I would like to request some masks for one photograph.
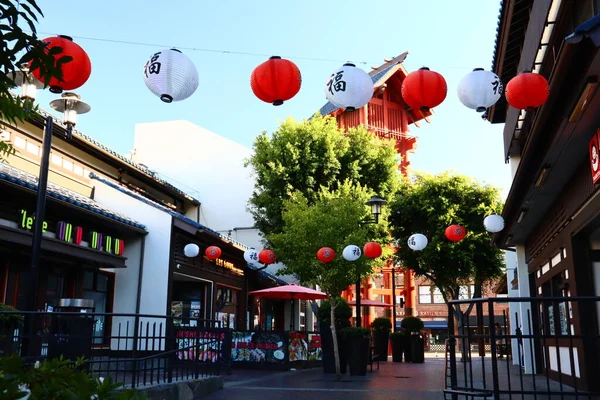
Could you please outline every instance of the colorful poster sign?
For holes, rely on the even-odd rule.
[[[322,360],[322,354],[321,333],[308,333],[308,361],[318,361]]]
[[[231,339],[230,333],[226,331],[217,329],[211,330],[200,330],[176,328],[176,344],[178,349],[180,349],[177,353],[177,359],[184,361],[202,361],[215,362],[228,360],[230,356],[230,347],[227,346]]]
[[[591,171],[592,179],[594,185],[600,179],[600,155],[599,142],[600,128],[592,137],[589,143],[589,155]]]
[[[267,332],[232,332],[231,356],[233,362],[268,363],[285,363],[288,359],[288,342],[287,333]]]
[[[289,332],[289,347],[288,345],[289,360],[290,362],[299,361],[304,361],[308,360],[308,334],[305,332]]]

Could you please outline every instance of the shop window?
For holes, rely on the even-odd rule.
[[[542,266],[541,271],[541,275],[545,274],[546,273],[550,270],[550,263],[548,262]]]
[[[556,266],[562,261],[562,257],[561,252],[559,252],[551,259],[550,264],[551,262],[551,267],[555,267]]]
[[[474,291],[474,285],[466,286],[467,285],[463,286],[460,286],[459,291],[459,299],[470,299],[473,297]]]
[[[5,141],[10,141],[10,139],[11,135],[9,131],[5,130],[1,130],[0,133],[0,140]]]
[[[419,303],[424,304],[443,304],[444,300],[442,295],[439,289],[433,286],[419,286]]]
[[[74,173],[81,176],[83,175],[83,168],[81,166],[75,165],[74,166]]]
[[[59,156],[53,153],[51,156],[52,163],[56,165],[61,166],[62,164],[62,157]]]
[[[73,171],[73,164],[72,162],[65,159],[63,159],[63,168],[69,171]]]
[[[94,313],[108,313],[112,311],[111,302],[112,304],[112,291],[114,275],[100,271],[84,271],[83,282],[83,298],[94,300]],[[100,345],[105,344],[109,331],[110,320],[103,315],[96,315],[95,320],[93,338],[93,344]]]
[[[18,136],[15,136],[14,145],[16,147],[23,149],[25,149],[27,144],[26,140]]]
[[[26,147],[27,152],[28,152],[36,156],[39,156],[40,154],[40,148],[36,144],[29,142],[27,142]]]
[[[563,248],[562,251],[563,259],[566,259],[567,257],[567,252],[565,248]]]

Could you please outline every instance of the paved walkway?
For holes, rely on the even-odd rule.
[[[341,382],[336,382],[334,375],[324,375],[321,369],[302,370],[282,372],[233,370],[232,375],[226,377],[224,389],[207,397],[208,400],[242,399],[249,400],[258,399],[262,400],[331,399],[343,398],[345,400],[396,400],[400,399],[415,400],[440,400],[444,398],[442,391],[443,387],[444,360],[432,358],[421,364],[393,363],[380,363],[379,372],[374,365],[374,372],[368,372],[366,377],[344,376]]]

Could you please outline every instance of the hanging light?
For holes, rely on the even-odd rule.
[[[458,85],[457,91],[458,97],[462,104],[471,109],[481,112],[494,105],[500,98],[503,92],[503,86],[499,77],[494,73],[490,71],[486,71],[481,68],[477,68],[462,78]]]
[[[536,108],[542,105],[547,99],[549,95],[549,85],[547,80],[539,74],[526,71],[511,79],[506,86],[505,95],[507,101],[511,106],[521,110],[524,109]]]
[[[346,63],[332,74],[325,82],[325,93],[327,100],[339,108],[344,108],[348,111],[353,111],[361,108],[368,104],[373,95],[373,82],[370,76],[364,71],[351,63]]]
[[[12,72],[8,74],[9,79],[14,82],[14,86],[20,86],[21,90],[21,98],[29,100],[34,101],[36,97],[37,89],[44,89],[44,84],[35,77],[29,70],[27,63],[21,66],[19,71]]]
[[[180,51],[176,49],[166,49],[155,53],[150,57],[144,66],[144,81],[149,90],[164,102],[167,103],[184,100],[190,97],[197,90],[199,83],[199,78],[198,73],[192,61]]]
[[[447,85],[444,77],[440,74],[431,70],[427,67],[423,67],[418,70],[409,73],[402,83],[401,92],[402,97],[405,103],[413,109],[418,109],[425,112],[432,108],[436,107],[445,100],[447,93]]]
[[[251,75],[251,87],[254,94],[262,101],[278,106],[294,97],[300,90],[302,80],[300,71],[294,63],[278,56],[271,56],[269,60],[261,64],[254,69]]]
[[[198,245],[194,243],[189,243],[184,247],[183,251],[185,256],[189,258],[192,258],[198,256],[200,249]]]
[[[91,106],[81,100],[80,96],[71,92],[66,92],[62,94],[60,99],[57,99],[50,102],[50,106],[55,110],[64,113],[64,122],[67,126],[67,138],[70,139],[71,137],[72,128],[77,124],[77,115],[86,113],[91,110]]]
[[[408,246],[414,251],[419,251],[424,250],[428,243],[428,240],[426,236],[422,234],[418,233],[417,233],[410,236],[407,242]]]

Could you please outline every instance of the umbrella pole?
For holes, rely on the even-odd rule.
[[[290,317],[290,331],[293,331],[294,326],[293,315],[294,305],[294,301],[293,294],[291,300]]]

